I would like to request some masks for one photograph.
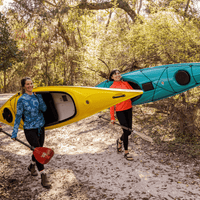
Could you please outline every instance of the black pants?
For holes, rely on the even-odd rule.
[[[132,129],[132,108],[127,110],[121,111],[117,111],[116,114],[120,124],[123,126],[127,127],[131,129]],[[125,151],[126,150],[128,150],[128,137],[131,133],[132,132],[124,129],[123,128],[123,133],[120,139],[122,140],[120,141],[123,141]]]
[[[29,144],[34,147],[43,147],[45,136],[44,127],[42,127],[40,132],[40,136],[38,136],[38,129],[26,129],[24,130],[26,138]],[[40,163],[35,159],[34,155],[32,155],[32,161],[36,162],[36,165],[38,169],[38,171],[42,171],[44,169],[44,165]]]

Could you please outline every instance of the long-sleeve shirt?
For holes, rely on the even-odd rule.
[[[118,111],[128,110],[128,109],[132,108],[132,102],[129,98],[129,100],[127,100],[115,105],[115,106],[110,107],[110,110],[111,120],[115,120],[114,112],[115,110]],[[133,89],[128,82],[124,81],[114,81],[110,88],[126,89]]]
[[[11,139],[12,138],[16,138],[17,136],[19,125],[22,118],[23,113],[24,115],[24,124],[23,128],[26,129],[35,129],[43,127],[45,123],[45,122],[42,111],[43,112],[45,112],[47,108],[45,103],[44,102],[42,97],[41,94],[36,94],[35,96],[34,92],[32,95],[25,93],[18,99],[17,106],[17,113],[16,113],[14,126]]]

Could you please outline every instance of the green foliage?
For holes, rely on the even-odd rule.
[[[143,105],[134,106],[133,117],[134,123],[137,124],[137,127],[141,127],[141,133],[143,131],[152,137],[156,143],[156,145],[163,149],[181,154],[187,153],[186,154],[191,157],[195,157],[200,156],[199,152],[200,146],[200,128],[199,124],[200,116],[199,86],[186,92],[175,96],[170,98],[164,99],[156,102]]]
[[[6,90],[6,71],[10,68],[14,66],[12,65],[16,63],[22,61],[22,53],[18,48],[15,40],[12,39],[11,30],[8,24],[8,20],[0,11],[0,70],[4,72],[4,93]]]
[[[122,9],[117,8],[117,5],[111,9],[101,10],[80,9],[75,2],[65,5],[58,2],[57,7],[43,1],[39,2],[34,0],[30,2],[24,0],[13,4],[13,8],[9,12],[10,20],[18,42],[18,46],[25,52],[23,66],[25,75],[29,74],[40,79],[47,79],[43,81],[46,85],[58,83],[58,78],[64,84],[78,84],[82,85],[87,84],[94,85],[100,82],[107,77],[112,68],[119,68],[121,72],[125,72],[140,68],[163,64],[186,62],[199,62],[199,42],[198,38],[199,22],[193,6],[193,1],[189,4],[190,16],[183,19],[183,15],[180,11],[185,11],[186,7],[188,1],[182,0],[176,1],[172,0],[164,1],[147,1],[147,8],[151,10],[148,15],[140,16],[140,20],[134,23]],[[134,1],[132,6],[139,4],[139,1]],[[34,18],[30,15],[34,11]],[[89,81],[87,77],[91,77]]]
[[[0,50],[0,70],[4,70],[12,66],[16,61],[20,61],[21,57],[21,53],[18,49],[16,43],[11,37],[10,29],[8,25],[8,21],[3,14],[0,13]]]
[[[127,14],[116,6],[109,10],[102,10],[72,9],[68,5],[64,7],[59,3],[60,7],[54,8],[50,4],[42,2],[39,4],[34,1],[30,4],[25,0],[21,4],[17,4],[10,14],[10,19],[15,30],[18,36],[18,45],[25,51],[24,60],[25,76],[28,68],[32,76],[37,76],[39,80],[44,78],[45,85],[58,83],[56,79],[61,79],[63,84],[95,85],[108,77],[109,72],[114,68],[119,68],[121,72],[125,72],[140,68],[163,64],[183,62],[199,62],[199,50],[198,29],[199,23],[195,14],[192,19],[186,18],[183,21],[182,15],[176,8],[183,11],[187,2],[182,0],[178,1],[149,1],[148,6],[152,7],[149,17],[141,16],[139,22],[132,23]],[[31,13],[27,14],[27,19],[22,16],[28,8],[35,11],[36,14],[34,18],[30,18],[28,25],[26,20],[31,16]],[[140,2],[134,1],[133,6]],[[192,3],[189,10],[192,11],[192,7]],[[37,72],[41,69],[41,73]],[[87,77],[91,77],[89,81]],[[46,7],[50,8],[47,11]],[[74,3],[74,6],[78,5]],[[40,76],[35,74],[41,74]]]
[[[174,63],[189,62],[199,62],[200,58],[200,52],[199,47],[200,43],[198,37],[198,29],[194,26],[193,22],[189,22],[186,24],[176,15],[172,13],[168,12],[160,12],[153,15],[142,24],[136,25],[133,26],[127,38],[127,42],[131,43],[130,44],[131,50],[132,55],[136,56],[136,59],[140,60],[140,62],[144,62],[148,65],[153,65]]]

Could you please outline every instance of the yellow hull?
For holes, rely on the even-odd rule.
[[[75,122],[99,112],[116,104],[132,98],[142,94],[144,92],[141,90],[128,90],[99,88],[87,87],[65,86],[50,86],[46,87],[39,87],[34,89],[33,92],[42,94],[44,100],[47,106],[47,110],[44,114],[45,119],[46,123],[45,125],[45,129],[52,129],[56,128]],[[11,126],[14,126],[15,117],[16,113],[18,98],[22,95],[19,93],[17,93],[6,102],[0,109],[0,121]],[[23,121],[22,119],[19,128],[23,130]]]

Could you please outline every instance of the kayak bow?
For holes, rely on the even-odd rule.
[[[63,86],[49,86],[47,87],[39,87],[34,89],[33,92],[37,93],[42,95],[43,99],[47,106],[47,110],[44,114],[45,122],[45,129],[52,129],[56,128],[75,122],[92,115],[123,101],[127,100],[142,94],[144,92],[141,90],[130,90],[112,89],[89,87]],[[4,123],[9,125],[14,126],[15,117],[17,109],[17,102],[21,94],[17,93],[6,102],[0,109],[0,120]],[[19,128],[23,130],[23,121],[22,119]]]

